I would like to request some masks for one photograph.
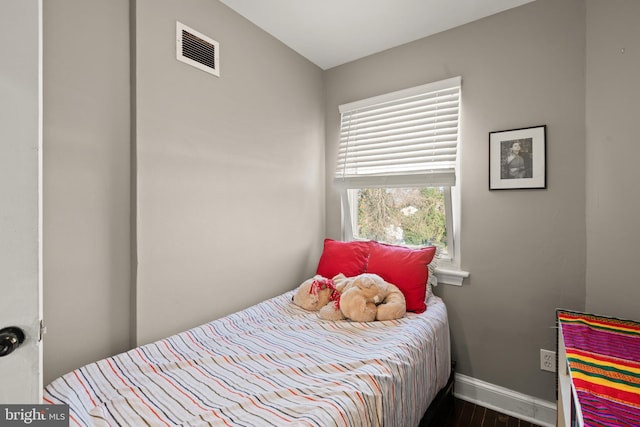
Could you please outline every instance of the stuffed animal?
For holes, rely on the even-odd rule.
[[[389,320],[401,318],[406,314],[406,301],[404,296],[400,290],[396,286],[385,281],[379,276],[374,274],[366,273],[346,280],[346,283],[341,288],[340,303],[340,309],[345,318],[361,322],[367,322],[377,320]]]
[[[339,274],[333,277],[332,280],[337,291],[341,293],[345,290],[345,288],[351,284],[355,278],[356,277],[352,277],[348,278],[344,274],[340,273]]]
[[[404,296],[397,286],[384,281],[379,275],[366,273],[353,277],[349,277],[339,274],[330,279],[317,275],[301,284],[292,298],[293,303],[309,311],[317,311],[320,318],[327,320],[339,320],[348,319],[360,322],[367,322],[377,320],[389,320],[401,318],[406,312],[406,301]]]
[[[339,303],[340,295],[340,291],[346,287],[354,278],[348,278],[343,274],[338,274],[331,280],[320,275],[316,275],[312,278],[305,281],[298,287],[292,299],[293,303],[308,311],[318,311],[319,317],[325,320],[344,320],[345,318],[340,309]]]
[[[385,282],[387,286],[387,294],[380,304],[377,305],[376,320],[384,321],[385,320],[392,320],[402,318],[406,312],[406,300],[404,295],[400,289],[395,285]]]
[[[339,304],[339,299],[334,300],[330,302],[324,306],[319,310],[318,315],[321,319],[335,321],[340,320],[344,320],[345,318],[340,308]]]
[[[385,290],[378,286],[378,282],[371,275],[363,274],[352,278],[346,285],[342,291],[340,299],[340,310],[345,317],[354,321],[361,322],[369,322],[375,320],[377,310],[376,303],[381,302],[383,297],[382,292]]]
[[[351,279],[347,278],[344,274],[340,273],[332,278],[331,281],[333,284],[336,292],[332,296],[331,301],[320,309],[318,314],[321,319],[328,320],[344,320],[345,318],[340,308],[340,302],[341,292],[349,282],[350,283]]]
[[[314,277],[303,282],[297,289],[292,299],[293,303],[302,308],[309,311],[318,311],[332,300],[337,298],[338,291],[336,290],[332,280],[316,274]]]
[[[325,320],[343,320],[346,318],[340,307],[340,302],[341,294],[349,288],[351,287],[357,276],[353,277],[346,277],[344,274],[340,273],[333,277],[332,281],[338,294],[332,301],[320,309],[319,313],[319,317]]]

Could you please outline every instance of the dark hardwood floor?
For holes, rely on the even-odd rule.
[[[434,421],[432,425],[439,427],[539,427],[538,425],[509,416],[459,399],[453,399],[453,407],[447,410],[444,417]]]

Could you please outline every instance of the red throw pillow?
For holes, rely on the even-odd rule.
[[[369,253],[369,242],[356,241],[346,242],[338,241],[330,239],[325,239],[323,252],[319,261],[316,274],[322,275],[323,277],[332,278],[337,274],[341,273],[348,277],[352,277],[364,273],[366,269]]]
[[[367,267],[367,273],[378,274],[386,281],[395,285],[403,292],[406,300],[406,310],[419,313],[426,311],[425,299],[427,287],[428,273],[428,264],[432,262],[436,252],[435,246],[418,249],[412,249],[404,247],[371,242],[369,260]]]

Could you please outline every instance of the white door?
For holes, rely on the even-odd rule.
[[[42,113],[41,64],[42,0],[0,0],[0,352],[7,349],[8,336],[5,327],[16,327],[24,332],[24,342],[12,352],[0,357],[0,404],[18,403],[27,404],[42,403],[42,348],[40,334],[42,281],[41,268],[41,165]]]

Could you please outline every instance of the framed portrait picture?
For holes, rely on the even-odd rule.
[[[489,132],[489,190],[520,189],[546,189],[546,125],[532,127],[493,132]]]

